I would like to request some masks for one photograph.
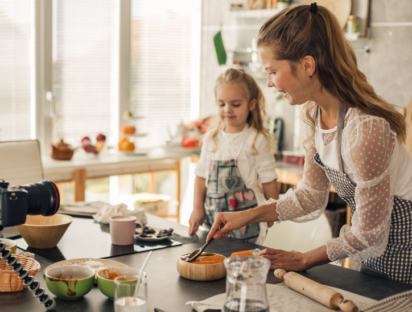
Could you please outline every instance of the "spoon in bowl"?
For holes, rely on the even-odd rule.
[[[212,237],[208,242],[201,247],[202,248],[197,249],[188,256],[185,260],[187,262],[192,262],[196,260],[203,252],[206,248],[214,239]]]

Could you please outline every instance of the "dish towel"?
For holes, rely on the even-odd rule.
[[[143,223],[143,224],[147,223],[147,218],[145,214],[145,209],[143,208],[136,209],[132,210],[128,210],[128,206],[127,205],[122,203],[117,205],[111,206],[113,205],[107,205],[101,208],[100,212],[96,213],[98,214],[93,215],[93,218],[97,221],[105,224],[109,224],[110,222],[110,217],[120,215],[127,215],[136,216],[138,222],[139,221]]]
[[[412,311],[412,290],[409,290],[402,293],[398,294],[392,296],[379,301],[374,304],[369,306],[362,311],[365,312],[405,312]]]
[[[299,293],[288,287],[283,283],[278,284],[266,284],[268,299],[271,312],[299,312],[303,311],[308,312],[325,312],[336,311],[321,304]],[[193,309],[194,309],[198,312],[203,312],[208,309],[213,310],[221,311],[225,301],[226,294],[224,293],[212,297],[202,301],[197,302],[193,301],[185,303],[187,304],[191,304]],[[342,294],[346,300],[352,300],[358,307],[362,311],[372,304],[374,304],[378,301],[361,296],[338,288],[330,287],[332,289]],[[381,310],[367,310],[367,312],[373,312]]]

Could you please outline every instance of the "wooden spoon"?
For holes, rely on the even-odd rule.
[[[187,262],[191,262],[196,260],[202,253],[206,248],[214,239],[212,237],[208,242],[201,247],[202,248],[197,249],[188,256],[185,260]]]

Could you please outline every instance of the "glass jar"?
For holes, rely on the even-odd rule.
[[[359,27],[360,29],[359,21],[359,17],[352,15],[350,15],[348,19],[347,26],[347,33],[352,34],[359,33]]]
[[[238,257],[232,257],[225,259],[224,263],[227,271],[226,296],[223,312],[269,312],[269,308],[266,290],[266,280],[270,265],[270,260],[261,257],[251,256],[240,256]]]

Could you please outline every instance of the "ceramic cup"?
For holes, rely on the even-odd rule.
[[[112,216],[110,219],[110,232],[111,236],[112,244],[117,245],[130,245],[134,244],[134,240],[136,224],[136,216],[130,216],[120,215],[118,216]]]
[[[16,252],[17,245],[15,241],[10,239],[0,238],[0,242],[6,245],[6,249],[10,249],[12,254],[15,254]]]

